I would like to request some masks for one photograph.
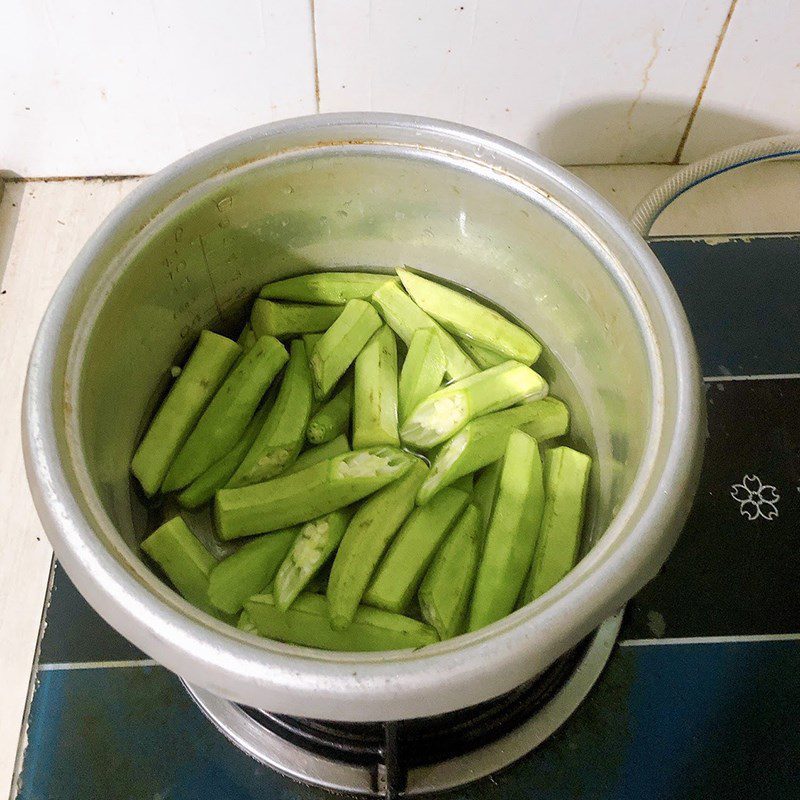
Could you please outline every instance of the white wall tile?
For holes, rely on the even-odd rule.
[[[536,0],[435,0],[316,0],[315,10],[321,110],[374,110],[408,112],[445,118],[481,127],[532,147],[563,163],[671,161],[675,154],[729,6],[729,0],[708,0],[704,2],[619,0],[599,2]]]
[[[682,161],[690,161],[726,147],[760,137],[800,130],[800,3],[795,0],[738,0],[683,153]]]
[[[225,4],[176,0],[119,0],[115,2],[30,0],[5,5],[0,53],[0,168],[24,175],[86,175],[151,173],[191,150],[234,131],[279,118],[316,111],[314,83],[313,32],[309,1],[303,0],[241,0]]]

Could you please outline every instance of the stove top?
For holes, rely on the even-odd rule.
[[[800,798],[800,420],[800,235],[766,237],[656,240],[651,245],[675,283],[695,333],[706,379],[709,431],[706,460],[694,508],[676,548],[659,575],[628,604],[618,642],[592,691],[565,723],[531,753],[500,772],[447,793],[454,800],[489,797],[553,799],[726,798],[737,796]],[[255,760],[233,745],[208,721],[177,678],[116,634],[87,606],[63,572],[55,566],[28,716],[28,740],[19,757],[18,800],[198,800],[323,800],[330,793],[298,783]],[[419,747],[431,732],[410,727],[363,729],[348,740],[364,758],[378,758],[403,737],[422,766],[434,756]],[[525,687],[509,706],[541,711],[573,666],[568,660],[549,676],[553,684]],[[272,717],[266,723],[294,729],[285,734],[302,740],[329,734],[315,723]],[[487,716],[449,722],[491,727]],[[442,755],[458,758],[451,741],[444,740]],[[266,722],[253,711],[251,717],[258,725]]]

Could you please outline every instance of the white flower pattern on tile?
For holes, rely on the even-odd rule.
[[[740,513],[750,521],[754,521],[759,517],[769,521],[778,518],[777,502],[780,498],[775,486],[764,484],[757,475],[745,475],[740,483],[732,485],[730,494],[740,505]]]

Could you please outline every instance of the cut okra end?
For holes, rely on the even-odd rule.
[[[429,449],[447,440],[474,418],[503,409],[525,400],[541,399],[548,393],[548,386],[545,380],[530,368],[516,361],[511,360],[451,384],[436,392],[418,405],[400,428],[401,441],[410,446]]]
[[[373,493],[405,474],[418,459],[402,450],[390,447],[376,447],[342,454],[314,464],[302,470],[274,478],[265,482],[239,488],[223,489],[217,492],[214,510],[217,533],[221,539],[227,540],[266,532],[308,521],[349,505]]]
[[[340,457],[333,467],[333,473],[336,477],[341,479],[361,477],[374,477],[383,475],[400,474],[400,471],[409,468],[416,459],[404,451],[389,446],[363,449],[346,454]]]
[[[554,398],[545,398],[479,417],[467,425],[440,448],[433,461],[430,475],[419,491],[418,502],[425,503],[440,489],[461,477],[484,467],[501,457],[511,431],[518,428],[539,441],[546,440],[564,434],[568,428],[569,416],[565,404]]]
[[[312,580],[333,554],[342,539],[348,522],[352,514],[348,509],[343,509],[309,522],[302,526],[290,550],[276,573],[273,588],[273,595],[279,610],[286,611],[301,592],[307,589]]]

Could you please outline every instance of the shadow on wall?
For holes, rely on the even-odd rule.
[[[692,111],[685,103],[640,101],[634,98],[630,100],[621,99],[588,104],[560,111],[543,130],[533,132],[525,144],[561,164],[638,163],[674,163]],[[694,130],[682,152],[681,163],[701,158],[719,149],[718,142],[724,140],[728,146],[785,132],[767,123],[746,116],[703,107],[701,124],[696,118],[692,126]],[[713,144],[704,148],[702,130],[714,129]]]

